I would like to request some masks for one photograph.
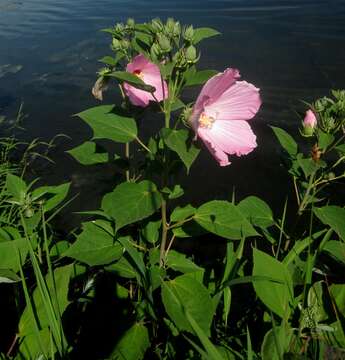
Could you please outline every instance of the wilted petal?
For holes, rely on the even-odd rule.
[[[248,120],[254,117],[261,105],[261,101],[258,88],[251,84],[245,81],[238,81],[229,88],[214,102],[205,106],[205,112],[218,120]]]
[[[221,166],[226,166],[230,163],[226,154],[241,156],[249,153],[256,148],[257,144],[255,135],[246,121],[240,121],[216,121],[215,122],[211,129],[199,127],[197,132],[199,137],[203,140],[208,148]]]
[[[108,88],[107,81],[103,78],[105,77],[99,77],[95,83],[92,89],[92,93],[95,98],[101,101],[103,100],[103,91],[106,91]]]

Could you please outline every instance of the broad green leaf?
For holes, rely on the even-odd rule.
[[[214,70],[202,70],[200,71],[191,71],[186,73],[185,81],[185,85],[188,86],[202,85],[203,84],[208,80],[219,72]]]
[[[0,284],[3,283],[13,283],[18,282],[21,280],[20,277],[17,276],[16,273],[11,270],[5,269],[0,268]],[[2,266],[2,264],[0,264],[1,268]]]
[[[303,158],[303,156],[302,154],[298,154],[297,157],[297,162],[298,164],[301,168],[306,178],[307,178],[312,174],[317,171],[320,167],[324,167],[325,163],[322,161],[316,162],[310,158]]]
[[[239,210],[249,219],[252,224],[261,227],[266,228],[274,224],[273,215],[272,211],[266,202],[257,197],[253,196],[249,196],[240,202],[238,205]]]
[[[237,207],[230,202],[214,200],[204,204],[198,208],[194,217],[195,221],[204,228],[209,231],[225,238],[232,239],[240,239],[244,237],[254,236],[258,234],[247,219]]]
[[[286,329],[283,324],[281,326],[273,328],[266,333],[263,342],[261,346],[261,355],[263,360],[281,360],[285,358],[283,353],[288,352],[290,342],[292,338],[293,333],[292,329]]]
[[[65,183],[60,185],[54,186],[43,186],[36,189],[32,192],[32,198],[37,199],[43,197],[43,208],[45,212],[51,211],[57,207],[66,197],[69,191],[70,183]]]
[[[202,275],[201,276],[200,282],[202,282],[203,275],[204,273],[204,269],[195,264],[194,262],[186,257],[186,255],[179,253],[178,252],[174,250],[170,250],[167,257],[166,261],[166,265],[176,271],[181,271],[179,272],[186,273],[198,272]]]
[[[68,151],[67,152],[76,160],[83,165],[90,165],[102,163],[106,163],[108,160],[109,156],[107,152],[96,152],[96,146],[95,142],[87,141],[82,144]]]
[[[117,242],[115,242],[114,237],[93,222],[88,222],[83,224],[83,229],[82,234],[78,235],[77,239],[63,255],[63,256],[67,256],[92,266],[103,265],[108,264],[120,258],[123,252],[123,247]]]
[[[7,190],[12,197],[11,201],[12,200],[15,201],[21,204],[23,203],[26,195],[27,187],[24,181],[19,177],[15,175],[8,173],[6,179],[6,186]]]
[[[143,236],[146,240],[147,241],[153,244],[154,244],[158,241],[160,233],[161,224],[161,220],[156,221],[148,222],[148,223],[142,230],[142,234]]]
[[[204,331],[200,325],[194,318],[191,314],[189,310],[186,310],[186,318],[197,336],[204,347],[207,353],[207,359],[214,360],[224,360],[224,359],[214,345],[208,338],[209,335]]]
[[[184,207],[176,207],[173,211],[170,216],[170,221],[175,222],[181,221],[185,219],[194,215],[196,211],[196,208],[195,208],[189,204]]]
[[[149,92],[153,93],[156,89],[152,86],[147,84],[137,76],[131,73],[124,71],[116,71],[107,75],[115,78],[121,81],[123,81],[127,83],[136,88]]]
[[[98,61],[111,66],[115,66],[117,63],[116,59],[114,57],[110,56],[105,56],[98,60]]]
[[[193,142],[190,141],[190,137],[188,131],[184,129],[178,130],[174,130],[165,128],[161,130],[161,133],[165,143],[168,147],[168,148],[177,153],[187,169],[187,174],[189,171],[191,166],[197,157],[200,151],[200,149],[195,146]]]
[[[206,336],[210,336],[210,327],[213,316],[213,305],[209,294],[206,288],[190,274],[185,274],[174,279],[162,283],[162,300],[166,311],[171,319],[180,330],[186,331],[194,333],[193,329],[186,317],[186,313],[187,311],[195,320],[206,335]]]
[[[19,348],[19,352],[22,357],[17,359],[47,359],[52,358],[52,356],[57,350],[50,330],[47,326],[37,333],[31,333],[27,335],[21,340]]]
[[[323,247],[323,251],[327,252],[328,253],[334,258],[338,261],[345,265],[345,244],[344,242],[331,240],[332,241],[327,242],[325,246]]]
[[[284,130],[280,128],[272,126],[271,127],[275,134],[282,147],[284,148],[291,157],[295,157],[297,154],[298,148],[297,144],[290,134],[289,134]]]
[[[125,226],[143,219],[151,215],[159,209],[161,205],[161,196],[154,183],[146,180],[138,183],[125,182],[117,186],[113,192],[105,195],[102,201],[102,209],[116,221],[116,231]]]
[[[324,132],[319,129],[318,130],[318,144],[319,148],[323,151],[325,151],[330,144],[334,141],[334,136],[330,134]]]
[[[194,33],[193,42],[195,44],[199,43],[201,40],[215,36],[220,34],[221,33],[211,28],[203,27],[202,28],[198,28],[194,29]]]
[[[343,284],[332,284],[329,289],[330,294],[335,303],[336,304],[338,313],[343,317],[345,314],[345,285]]]
[[[122,337],[115,347],[110,357],[111,360],[139,360],[143,359],[146,352],[150,345],[149,333],[147,327],[142,323],[135,323]]]
[[[60,257],[63,253],[67,251],[70,246],[69,242],[64,240],[62,240],[53,245],[51,249],[50,250],[50,256],[56,256]]]
[[[137,276],[137,272],[136,271],[131,264],[124,255],[114,264],[111,264],[105,267],[106,270],[112,272],[116,273],[118,276],[129,279],[135,278]]]
[[[77,114],[82,119],[93,129],[93,139],[109,139],[118,142],[124,143],[129,142],[135,139],[137,135],[137,128],[135,120],[118,114],[114,110],[114,106],[110,105],[103,105],[94,107]]]
[[[254,248],[253,253],[254,261],[253,276],[267,276],[277,281],[254,281],[254,287],[258,296],[265,305],[271,310],[282,318],[287,318],[291,312],[291,305],[293,301],[293,285],[291,276],[286,266],[274,258],[259,250]]]
[[[345,209],[338,206],[325,206],[321,208],[314,208],[313,210],[315,214],[320,220],[322,222],[327,225],[329,225],[339,236],[344,242],[345,240]]]
[[[68,297],[69,281],[72,273],[73,265],[67,265],[54,270],[55,288],[49,276],[46,277],[46,282],[47,286],[55,312],[62,315],[69,303]],[[35,315],[38,321],[40,328],[44,328],[49,326],[48,316],[42,300],[41,294],[37,288],[33,291],[32,301],[35,311]],[[27,305],[19,321],[19,334],[21,337],[35,332],[34,319],[33,315],[29,307]],[[53,289],[55,289],[57,293],[55,298]]]
[[[15,239],[15,240],[0,242],[0,268],[13,270],[15,272],[19,272],[19,266],[17,258],[17,254],[20,253],[21,265],[25,264],[25,260],[28,253],[28,245],[26,239]]]

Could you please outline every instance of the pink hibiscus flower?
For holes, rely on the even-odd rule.
[[[244,81],[237,81],[240,77],[239,70],[228,68],[222,73],[217,74],[208,80],[201,91],[194,106],[190,122],[197,135],[202,139],[206,146],[221,166],[226,166],[230,164],[227,154],[241,156],[249,153],[257,146],[255,134],[252,131],[247,121],[255,116],[261,105],[261,101],[258,88],[251,84]]]
[[[141,54],[135,57],[131,63],[127,64],[126,71],[136,75],[141,79],[142,79],[145,84],[153,86],[156,89],[153,95],[149,92],[135,88],[127,83],[124,83],[123,86],[124,90],[130,101],[134,105],[144,107],[148,106],[150,101],[157,101],[159,102],[167,98],[168,94],[168,88],[166,83],[167,82],[163,81],[163,87],[159,68],[156,64],[152,63],[148,60]]]

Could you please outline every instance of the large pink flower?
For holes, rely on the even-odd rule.
[[[237,81],[240,77],[238,70],[229,68],[222,73],[217,74],[207,81],[200,93],[194,106],[190,122],[197,135],[201,138],[209,150],[222,167],[230,164],[228,154],[240,156],[250,153],[257,146],[255,134],[252,131],[247,121],[255,116],[261,105],[261,101],[258,88],[251,84],[244,81]]]
[[[149,92],[135,88],[127,83],[124,83],[123,86],[126,94],[129,98],[130,102],[134,105],[138,106],[145,107],[149,104],[149,101],[157,101],[159,102],[167,98],[168,94],[168,90],[167,85],[164,80],[162,85],[161,74],[159,68],[156,64],[152,63],[144,57],[144,55],[140,54],[135,57],[132,62],[127,65],[126,71],[136,75],[137,76],[142,79],[144,83],[155,87],[154,96]]]

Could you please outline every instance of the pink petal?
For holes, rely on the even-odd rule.
[[[151,63],[149,61],[145,56],[141,54],[133,58],[132,62],[127,64],[126,69],[127,72],[129,72],[133,73],[138,70],[141,71],[149,64]]]
[[[248,120],[254,117],[261,105],[261,101],[258,88],[251,84],[245,81],[237,81],[229,88],[214,102],[206,104],[205,109],[206,114],[218,120]]]
[[[310,109],[306,111],[306,113],[305,117],[303,121],[304,126],[309,126],[313,128],[315,127],[317,123],[317,119],[314,113],[311,109]]]
[[[212,129],[199,127],[197,133],[204,142],[212,154],[222,167],[230,164],[230,163],[226,154],[234,154],[238,156],[245,155],[249,153],[255,149],[257,145],[255,135],[246,121],[220,121],[218,120],[213,123]]]
[[[154,100],[149,92],[144,91],[136,88],[128,84],[129,83],[124,83],[123,86],[125,92],[129,99],[132,104],[136,106],[145,107],[149,105],[149,100]]]
[[[196,108],[202,107],[207,103],[215,102],[225,91],[235,83],[236,79],[240,78],[239,70],[235,69],[229,68],[222,73],[217,74],[208,80],[203,87],[199,95],[195,104]]]
[[[154,73],[151,73],[143,72],[143,80],[145,83],[155,87],[155,89],[156,89],[154,93],[155,97],[159,102],[167,98],[168,96],[168,89],[167,84],[163,79],[164,93],[163,92],[162,81],[161,76],[159,71],[158,69],[158,74]],[[155,100],[151,95],[151,100],[155,102]]]

